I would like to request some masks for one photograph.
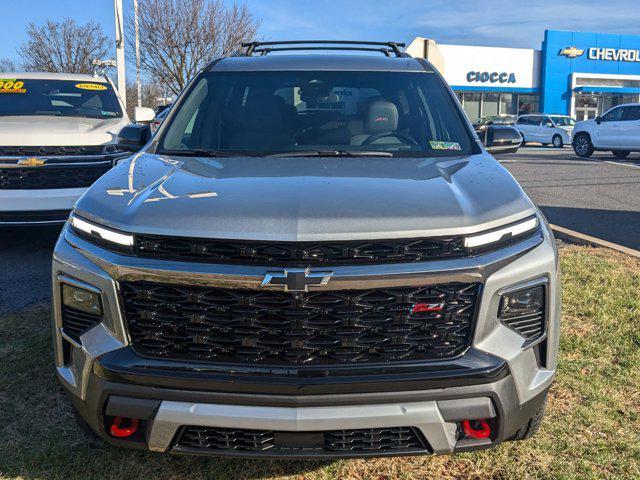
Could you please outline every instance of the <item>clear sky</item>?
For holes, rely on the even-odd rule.
[[[262,22],[261,35],[262,39],[346,39],[389,40],[410,42],[416,36],[433,38],[442,43],[539,48],[546,28],[601,32],[640,34],[640,11],[639,0],[404,0],[247,0],[247,5]],[[84,23],[92,18],[103,25],[109,36],[113,31],[113,0],[29,0],[25,2],[5,2],[0,14],[0,56],[19,60],[16,49],[24,40],[24,26],[31,21],[40,23],[49,18],[59,20],[66,16]],[[131,11],[133,0],[125,0],[125,11]]]

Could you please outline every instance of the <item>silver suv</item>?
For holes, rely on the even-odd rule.
[[[493,446],[502,441],[528,438],[538,427],[556,368],[559,334],[560,289],[558,259],[552,234],[542,215],[508,172],[485,150],[446,83],[430,63],[404,55],[394,43],[371,46],[385,56],[265,54],[286,47],[251,43],[246,56],[215,60],[192,81],[145,148],[101,177],[78,202],[56,246],[52,265],[56,371],[85,427],[110,443],[162,452],[265,457],[329,457],[461,452]],[[149,127],[137,125],[122,131],[121,146],[134,149],[149,141]],[[486,136],[502,149],[509,140],[497,130]]]

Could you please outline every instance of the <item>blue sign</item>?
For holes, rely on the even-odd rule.
[[[624,75],[640,75],[640,35],[628,35],[547,30],[542,46],[542,75],[541,82],[542,88],[541,109],[547,113],[556,113],[569,114],[571,97],[573,93],[571,89],[571,74],[576,73]]]

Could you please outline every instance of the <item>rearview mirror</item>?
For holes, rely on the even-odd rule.
[[[132,124],[124,127],[120,132],[118,136],[118,144],[120,148],[126,151],[135,152],[139,151],[142,147],[148,143],[151,137],[151,130],[149,125],[144,125]]]
[[[156,115],[154,110],[150,108],[144,107],[135,107],[134,112],[134,121],[137,123],[149,123],[153,121]]]
[[[484,144],[488,152],[493,155],[497,154],[514,153],[517,151],[522,144],[523,139],[519,131],[513,127],[504,125],[492,125],[486,129],[484,140]]]

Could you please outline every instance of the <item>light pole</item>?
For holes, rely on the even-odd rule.
[[[137,100],[137,106],[142,106],[142,90],[141,86],[140,65],[140,56],[139,33],[138,6],[138,0],[133,0],[134,10],[134,20],[135,42],[136,71]]]
[[[122,0],[114,0],[115,24],[116,53],[117,73],[117,89],[126,108],[126,81],[125,76],[124,27],[124,22],[122,4]]]

